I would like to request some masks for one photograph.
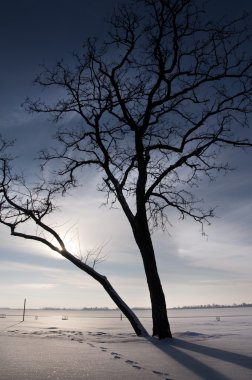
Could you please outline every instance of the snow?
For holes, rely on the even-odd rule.
[[[39,315],[35,317],[35,312],[28,312],[24,322],[20,322],[22,315],[9,315],[11,311],[4,311],[6,318],[0,318],[0,380],[39,380],[50,379],[54,380],[83,379],[105,380],[124,379],[196,380],[200,379],[213,380],[252,380],[252,310],[238,310],[196,311],[177,311],[179,318],[171,317],[171,324],[175,339],[159,341],[155,338],[146,338],[136,337],[126,319],[121,320],[119,312],[90,312],[84,317],[72,312],[65,311],[61,314],[54,312],[36,311]],[[142,315],[142,321],[149,331],[151,327],[151,319]],[[61,318],[66,315],[68,319]],[[220,315],[220,320],[215,318]]]

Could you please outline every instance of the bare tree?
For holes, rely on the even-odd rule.
[[[192,187],[203,174],[213,178],[218,171],[227,171],[229,166],[219,161],[219,153],[226,147],[246,148],[252,145],[243,134],[251,111],[252,80],[251,73],[252,62],[245,52],[250,41],[245,25],[246,15],[232,21],[208,21],[202,8],[198,8],[198,2],[191,0],[138,0],[116,10],[110,21],[110,30],[104,43],[89,39],[80,54],[74,54],[75,64],[68,65],[62,60],[52,69],[45,67],[35,81],[45,89],[58,91],[58,101],[54,104],[41,100],[27,100],[26,105],[29,111],[47,113],[57,122],[70,113],[75,113],[77,118],[72,119],[71,126],[58,128],[57,139],[61,148],[42,152],[44,163],[58,159],[61,165],[53,185],[55,189],[64,191],[78,184],[82,177],[80,169],[92,166],[101,171],[100,189],[107,193],[107,202],[119,203],[132,229],[133,235],[142,257],[151,299],[153,323],[153,334],[162,338],[171,336],[167,315],[165,298],[158,273],[150,230],[159,226],[164,227],[168,219],[168,210],[175,209],[181,218],[190,217],[200,223],[208,222],[213,215],[213,209],[204,210],[195,198]]]
[[[53,204],[54,192],[43,183],[32,189],[27,186],[22,176],[13,175],[10,166],[10,160],[6,151],[9,145],[1,140],[0,150],[1,154],[0,159],[0,224],[7,226],[10,230],[12,236],[36,241],[42,243],[68,260],[101,284],[110,297],[129,321],[137,335],[148,336],[147,332],[135,314],[122,299],[105,276],[99,273],[95,268],[96,264],[102,260],[102,247],[98,247],[92,251],[88,251],[86,257],[79,258],[75,255],[67,250],[63,240],[54,228],[53,228],[44,220],[56,209]]]

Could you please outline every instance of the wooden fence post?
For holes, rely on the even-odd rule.
[[[26,297],[24,300],[23,314],[23,321],[22,319],[23,323],[25,318],[26,304]]]

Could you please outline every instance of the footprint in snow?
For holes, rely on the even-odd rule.
[[[107,348],[102,346],[100,347],[101,351],[106,352],[107,352]]]
[[[132,365],[132,367],[138,369],[138,370],[142,369],[142,367],[138,365]]]
[[[87,342],[88,345],[92,347],[95,347],[95,345],[89,342]]]
[[[139,364],[137,362],[130,360],[126,360],[125,363],[130,364]]]
[[[125,363],[129,364],[134,368],[139,369],[139,370],[143,368],[136,362],[131,360],[126,360]]]
[[[106,333],[99,331],[93,334],[96,336],[101,336],[106,335]]]
[[[166,376],[170,375],[168,373],[164,373],[160,371],[154,370],[152,372],[157,375],[162,376],[162,377],[165,376],[165,380],[172,380],[172,379]]]
[[[115,359],[120,359],[121,357],[121,355],[115,352],[111,352],[111,354],[114,358]]]

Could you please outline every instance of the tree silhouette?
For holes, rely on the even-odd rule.
[[[0,139],[0,173],[1,177],[0,184],[0,223],[9,228],[12,236],[26,239],[36,241],[43,244],[59,254],[86,273],[103,286],[104,289],[129,321],[137,335],[148,336],[147,332],[135,314],[121,298],[107,278],[96,270],[95,266],[101,258],[101,247],[92,252],[88,251],[86,257],[77,257],[72,253],[68,251],[60,234],[47,223],[48,216],[55,210],[54,201],[54,193],[52,189],[48,188],[46,183],[40,183],[39,186],[31,188],[25,182],[24,178],[20,175],[13,174],[11,167],[11,160],[8,150],[10,143]]]
[[[130,225],[142,258],[151,299],[153,323],[153,334],[163,338],[172,336],[168,322],[165,298],[158,273],[151,235],[152,228],[165,227],[168,220],[168,210],[175,209],[181,218],[190,217],[200,223],[208,222],[213,215],[213,209],[205,210],[195,197],[193,187],[203,174],[212,178],[220,171],[228,170],[229,166],[220,162],[219,155],[225,147],[245,148],[252,145],[244,134],[245,127],[249,125],[248,116],[251,112],[252,79],[251,74],[252,61],[246,52],[250,40],[245,26],[246,16],[230,21],[207,21],[207,15],[197,2],[192,0],[139,0],[118,8],[111,17],[109,32],[103,43],[89,38],[81,53],[74,53],[75,63],[67,64],[61,59],[53,69],[45,67],[36,80],[37,84],[56,93],[58,98],[54,104],[40,99],[34,100],[27,99],[26,106],[31,112],[48,113],[56,123],[70,113],[77,114],[67,127],[60,126],[57,133],[58,142],[55,149],[42,152],[44,165],[53,160],[59,161],[60,167],[51,185],[54,191],[65,191],[79,183],[84,178],[80,169],[92,166],[101,172],[100,189],[107,194],[107,202],[120,205]]]

